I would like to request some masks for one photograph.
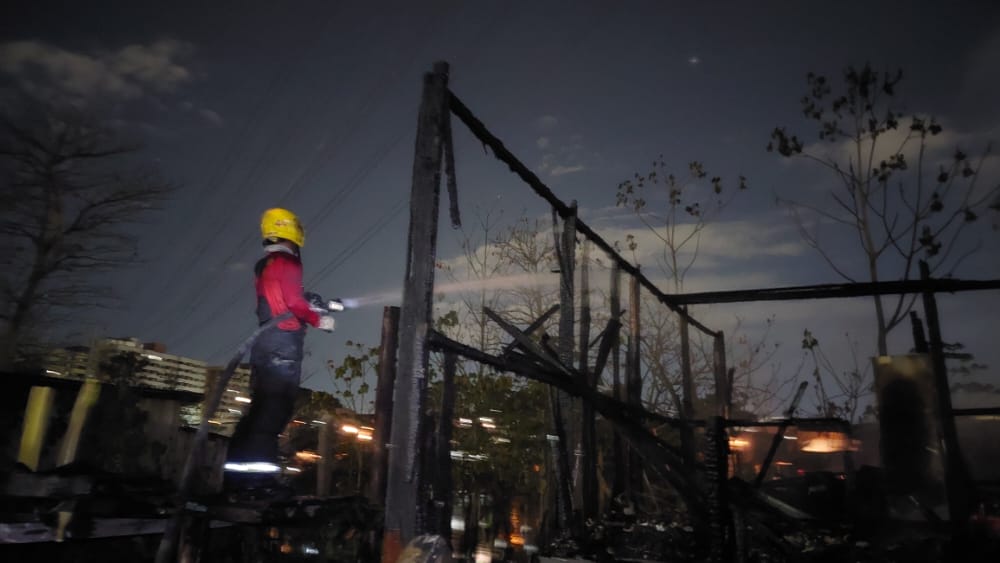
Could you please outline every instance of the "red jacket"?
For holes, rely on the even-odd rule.
[[[298,257],[287,252],[271,252],[258,263],[255,284],[258,301],[258,318],[261,323],[291,310],[294,317],[281,322],[277,325],[281,330],[294,331],[303,328],[303,322],[317,327],[320,318],[319,314],[309,308],[309,304],[303,296],[302,265]]]

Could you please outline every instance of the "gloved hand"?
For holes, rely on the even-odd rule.
[[[303,296],[309,304],[310,309],[316,312],[321,313],[325,312],[328,310],[321,295],[311,292],[307,292],[303,294]]]
[[[335,327],[335,321],[333,317],[329,315],[321,315],[318,324],[318,328],[327,332],[332,332]]]

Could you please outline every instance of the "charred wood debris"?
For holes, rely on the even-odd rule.
[[[502,144],[447,86],[448,65],[439,63],[425,76],[414,167],[409,258],[399,325],[389,336],[398,337],[398,374],[388,379],[396,393],[382,428],[391,431],[387,459],[375,463],[382,489],[366,497],[305,497],[235,505],[196,494],[180,508],[174,504],[176,489],[169,481],[130,478],[73,464],[46,473],[15,465],[1,475],[0,542],[6,560],[35,559],[76,561],[151,560],[166,521],[179,509],[185,512],[179,561],[257,561],[262,554],[280,561],[289,534],[300,536],[295,544],[316,546],[304,560],[367,561],[392,561],[403,545],[423,533],[447,534],[447,518],[426,505],[449,506],[447,499],[427,499],[428,482],[450,474],[449,453],[425,446],[426,375],[429,352],[445,353],[451,368],[458,357],[551,386],[554,413],[573,399],[612,427],[616,438],[628,445],[624,468],[631,483],[625,492],[616,490],[601,512],[596,511],[594,474],[584,475],[585,500],[578,504],[571,494],[564,441],[555,448],[556,485],[538,556],[593,561],[874,562],[1000,561],[1000,486],[972,482],[954,436],[954,416],[971,414],[937,405],[934,424],[943,455],[944,482],[930,497],[914,489],[901,493],[885,468],[847,466],[843,472],[820,471],[778,480],[766,479],[784,432],[791,427],[833,429],[850,436],[850,425],[844,420],[796,417],[802,386],[780,420],[741,420],[731,417],[723,337],[689,315],[685,307],[693,303],[822,298],[891,293],[922,293],[930,331],[928,348],[934,385],[945,379],[934,292],[1000,289],[1000,281],[922,280],[674,296],[667,296],[584,222]],[[511,339],[497,356],[453,340],[430,327],[441,169],[448,177],[452,224],[459,222],[450,118],[452,114],[554,210],[564,227],[555,244],[561,253],[561,302],[523,331],[491,311],[484,311]],[[578,236],[608,255],[617,274],[629,275],[634,296],[643,288],[692,327],[715,339],[716,414],[699,421],[689,416],[673,418],[646,410],[630,385],[638,373],[626,370],[623,393],[605,394],[594,383],[611,358],[614,341],[623,322],[620,308],[602,332],[594,366],[587,365],[586,342],[574,346],[572,316],[561,316],[557,342],[533,334],[555,311],[573,311],[573,255]],[[763,464],[751,478],[733,472],[730,442],[734,430],[765,427],[775,431]],[[109,542],[96,558],[83,547],[87,539]],[[680,446],[651,429],[667,426],[682,437]],[[631,347],[626,365],[638,366],[637,347]],[[638,315],[630,320],[629,334],[638,334]],[[901,503],[916,517],[898,518]],[[975,414],[998,416],[1000,409],[984,409]],[[447,481],[436,481],[437,489],[451,492]],[[580,352],[582,367],[574,367],[574,352]],[[695,448],[694,429],[703,437]],[[54,543],[73,539],[54,551]]]

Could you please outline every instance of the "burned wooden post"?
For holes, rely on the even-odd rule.
[[[914,343],[914,352],[921,354],[929,354],[930,350],[924,329],[923,324],[916,311],[911,310],[909,314]]]
[[[634,276],[630,278],[629,303],[629,339],[627,351],[625,388],[626,403],[635,406],[641,406],[641,368],[640,361],[641,355],[640,344],[640,287],[638,278]],[[626,488],[626,492],[633,496],[641,490],[642,476],[641,458],[631,445],[628,449]]]
[[[950,520],[955,528],[959,528],[968,515],[967,494],[965,489],[966,471],[960,452],[951,399],[951,393],[948,379],[935,295],[933,289],[925,287],[922,297],[928,331],[929,349],[933,367],[935,388],[937,399],[937,421],[945,462],[945,482]],[[931,282],[928,264],[921,260],[919,264],[921,280],[926,283]]]
[[[723,331],[719,331],[713,338],[713,372],[715,384],[716,414],[727,419],[730,415],[732,398],[731,382],[729,380],[729,372],[726,363],[725,340]]]
[[[449,538],[453,499],[452,492],[451,442],[454,416],[455,391],[455,381],[457,357],[454,353],[446,352],[444,357],[441,410],[435,440],[435,479],[433,491],[433,505],[434,515],[431,532]]]
[[[325,416],[318,431],[317,452],[320,456],[317,462],[316,469],[316,496],[329,496],[331,488],[331,476],[332,466],[331,459],[333,451],[332,443],[333,439],[332,433],[335,432],[335,428],[331,428],[334,422],[331,416]]]
[[[397,338],[400,311],[398,307],[386,306],[383,313],[375,402],[374,407],[375,415],[373,435],[373,468],[369,486],[368,497],[373,504],[381,506],[385,503],[386,485],[386,478],[389,438],[391,427],[393,403],[393,390],[396,372]]]
[[[584,400],[581,410],[581,438],[582,468],[581,491],[583,516],[585,520],[596,518],[598,511],[597,458],[595,415],[593,406]],[[585,385],[590,389],[596,389],[596,371],[589,368],[589,350],[591,314],[589,298],[589,242],[584,240],[582,247],[580,290],[581,303],[580,308],[579,369]]]
[[[574,282],[576,221],[575,202],[571,206],[571,214],[563,220],[563,228],[556,241],[557,256],[560,270],[560,312],[558,346],[559,361],[566,366],[573,366],[574,332]],[[552,387],[550,393],[554,431],[554,463],[556,487],[555,487],[557,518],[560,533],[568,532],[571,524],[572,504],[568,447],[568,438],[565,426],[566,417],[570,413],[571,399],[569,395]]]
[[[724,417],[714,416],[709,419],[709,423],[706,429],[705,474],[707,485],[707,503],[709,522],[709,561],[713,563],[723,563],[730,560],[728,556],[730,546],[727,539],[733,535],[727,533],[730,519],[729,515],[727,482],[728,478],[728,437]]]
[[[686,305],[683,309],[684,314],[679,316],[679,326],[681,351],[681,410],[680,417],[685,423],[680,427],[681,447],[684,458],[686,464],[693,465],[695,460],[695,450],[693,429],[689,422],[694,418],[693,400],[694,390],[690,353],[690,344],[687,309]]]
[[[626,485],[626,448],[619,429],[615,426],[613,438],[614,474],[612,485],[612,496],[617,497],[624,493]],[[612,390],[614,399],[625,402],[624,388],[621,384],[620,361],[620,337],[616,337],[612,352]],[[621,282],[621,269],[616,262],[611,270],[610,289],[610,313],[613,319],[620,318],[621,314],[620,288]]]
[[[425,74],[423,92],[417,126],[411,195],[411,216],[408,240],[408,257],[400,316],[398,366],[395,384],[388,460],[383,561],[395,561],[402,547],[422,531],[422,524],[419,520],[421,436],[424,392],[429,361],[429,351],[426,345],[426,334],[432,323],[433,290],[444,131],[443,126],[448,115],[448,64],[441,62],[435,64],[433,72]]]

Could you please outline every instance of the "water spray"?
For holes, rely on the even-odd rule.
[[[530,287],[557,287],[559,282],[558,275],[547,273],[543,274],[525,274],[477,280],[458,281],[440,284],[435,286],[434,291],[435,295],[444,295],[469,291],[487,289],[497,290],[502,289],[512,289]],[[357,309],[363,307],[401,302],[402,290],[392,290],[353,298],[344,298],[337,300],[343,309]]]

